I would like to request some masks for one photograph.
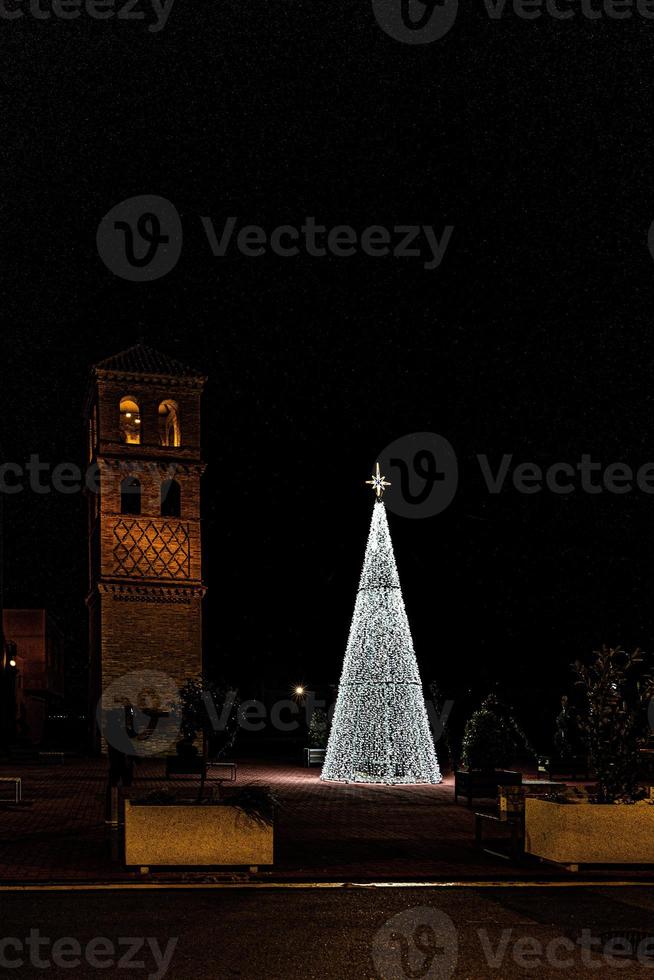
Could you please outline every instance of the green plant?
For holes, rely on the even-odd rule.
[[[178,801],[175,792],[164,790],[154,790],[141,797],[137,797],[132,800],[133,804],[148,805],[155,805],[172,804]]]
[[[560,760],[566,762],[577,757],[583,749],[583,745],[579,731],[579,722],[575,708],[570,702],[568,697],[564,695],[561,699],[561,707],[555,722],[554,744]]]
[[[206,682],[201,678],[188,678],[180,689],[178,710],[181,716],[180,732],[181,740],[177,750],[184,754],[195,754],[193,742],[201,735],[203,764],[198,799],[203,796],[206,775],[206,763],[209,758],[217,761],[233,748],[238,731],[238,720],[239,702],[236,691],[225,685],[214,685]]]
[[[513,762],[518,746],[515,729],[507,719],[504,711],[496,698],[491,694],[482,703],[479,709],[475,711],[466,724],[462,744],[462,763],[470,769],[490,770],[505,767]]]
[[[322,749],[326,748],[328,740],[328,720],[326,710],[317,708],[313,710],[308,730],[308,739],[309,747],[313,748]]]
[[[273,822],[275,811],[279,806],[279,801],[268,786],[263,786],[252,783],[232,792],[221,802],[225,805],[237,807],[243,811],[249,817],[261,826],[271,826]]]
[[[627,654],[621,647],[603,647],[593,653],[594,660],[586,666],[579,660],[573,665],[583,697],[583,709],[579,715],[579,728],[588,752],[591,766],[597,777],[595,803],[612,803],[618,801],[632,801],[639,798],[638,778],[639,748],[649,734],[647,711],[654,687],[651,667],[643,653],[639,649]]]
[[[209,800],[197,799],[193,801],[180,800],[173,791],[161,790],[154,790],[142,797],[132,799],[132,803],[140,805],[174,805],[227,806],[238,808],[262,828],[273,825],[275,812],[280,806],[279,800],[268,786],[251,783],[232,791],[221,800]]]

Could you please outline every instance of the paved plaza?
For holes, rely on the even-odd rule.
[[[454,881],[570,878],[570,873],[532,860],[519,865],[480,853],[474,847],[474,811],[454,802],[452,776],[437,786],[411,786],[391,787],[321,782],[318,768],[305,769],[298,763],[239,761],[237,775],[236,787],[251,783],[270,785],[280,802],[275,825],[275,867],[258,871],[257,880],[305,881]],[[80,882],[139,880],[139,872],[123,867],[120,836],[105,825],[106,761],[94,759],[44,765],[0,766],[0,776],[19,775],[22,779],[22,803],[0,803],[0,882]],[[128,798],[141,797],[155,790],[173,788],[179,797],[192,798],[198,786],[193,777],[165,780],[163,761],[140,761]],[[245,871],[217,871],[154,871],[152,877],[168,880],[243,877]],[[625,877],[625,869],[605,869],[582,873],[590,880]],[[630,869],[628,877],[640,879],[649,872]]]

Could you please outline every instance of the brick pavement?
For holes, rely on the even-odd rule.
[[[452,777],[439,786],[389,787],[327,783],[319,780],[319,768],[305,769],[296,763],[239,761],[237,787],[252,782],[270,784],[282,803],[276,820],[275,869],[260,872],[258,877],[286,880],[496,880],[529,877],[548,878],[561,876],[562,872],[534,862],[520,867],[477,853],[473,847],[473,815],[463,804],[454,805]],[[0,882],[75,882],[137,880],[138,874],[123,867],[119,854],[120,844],[104,823],[105,778],[106,764],[100,759],[66,761],[65,766],[49,765],[0,766],[0,775],[20,775],[23,779],[23,805],[0,804]],[[179,796],[191,797],[198,784],[191,778],[166,782],[161,761],[143,761],[138,764],[136,780],[128,795],[141,796],[154,789],[173,787]],[[206,871],[156,872],[164,880],[203,880]],[[600,877],[623,876],[625,871],[605,872]]]

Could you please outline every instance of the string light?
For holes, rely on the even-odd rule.
[[[374,505],[366,552],[344,662],[322,776],[323,780],[394,784],[437,783],[442,781],[427,717],[418,668],[400,586],[384,505],[379,496]]]

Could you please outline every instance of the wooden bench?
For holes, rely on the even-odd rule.
[[[519,771],[501,770],[492,771],[476,770],[456,770],[455,775],[454,800],[458,803],[458,796],[466,797],[468,807],[472,807],[473,798],[488,798],[497,799],[499,788],[503,786],[519,786],[522,782],[522,775]]]
[[[317,748],[305,748],[305,759],[306,767],[310,767],[314,765],[320,765],[324,762],[326,751],[325,749]]]
[[[564,761],[551,758],[545,758],[539,761],[538,769],[539,773],[544,773],[549,780],[556,780],[557,778],[566,777],[573,781],[589,780],[590,774],[589,759],[582,757],[576,757]]]
[[[519,785],[505,785],[499,787],[499,809],[495,812],[475,812],[475,846],[485,853],[517,862],[522,858],[524,851],[525,796],[545,796],[562,791],[566,787],[562,783],[546,780],[536,780],[526,779]],[[506,826],[510,831],[510,851],[506,853],[484,846],[483,833],[484,826]]]
[[[18,803],[22,801],[22,781],[21,777],[0,777],[0,783],[13,784],[14,794],[14,798],[13,802]],[[7,803],[12,801],[3,801]]]
[[[475,846],[484,853],[495,857],[499,857],[505,860],[519,861],[523,854],[524,848],[524,839],[523,818],[515,815],[508,819],[502,819],[502,815],[491,813],[475,812]],[[506,853],[484,846],[483,829],[485,825],[508,828],[510,832],[510,851]]]
[[[235,782],[237,778],[237,764],[233,762],[214,761],[210,760],[204,761],[201,756],[186,758],[175,756],[166,756],[166,778],[170,779],[174,776],[207,776],[215,774],[218,780],[223,781]]]
[[[192,756],[187,758],[176,755],[166,756],[166,767],[165,772],[166,778],[170,779],[172,776],[183,775],[203,776],[205,773],[205,765],[201,756]]]
[[[237,778],[237,764],[234,762],[211,761],[210,759],[207,763],[207,775],[215,773],[220,781],[235,782]]]

